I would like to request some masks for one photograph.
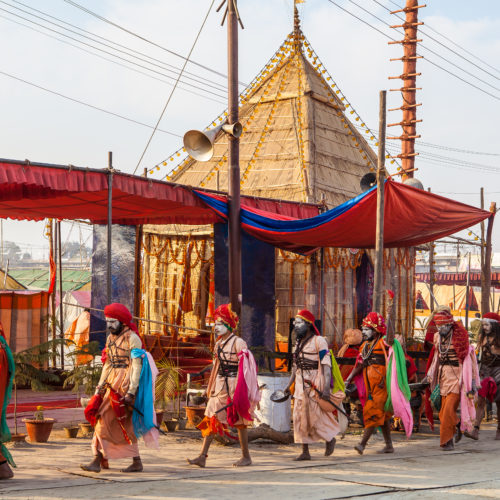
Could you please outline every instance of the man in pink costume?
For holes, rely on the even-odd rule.
[[[198,427],[202,432],[204,439],[200,455],[194,459],[188,459],[189,464],[205,467],[209,449],[215,434],[230,436],[229,427],[237,428],[242,453],[242,457],[232,465],[236,467],[252,465],[248,442],[248,435],[247,428],[253,419],[254,410],[260,400],[260,393],[258,388],[256,363],[244,340],[233,333],[238,324],[238,317],[231,309],[230,304],[223,304],[217,308],[214,314],[215,323],[214,329],[217,339],[214,348],[214,357],[213,366],[207,389],[208,401],[204,418]]]

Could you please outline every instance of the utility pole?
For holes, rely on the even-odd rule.
[[[434,281],[435,275],[434,262],[435,244],[432,240],[429,244],[429,287],[431,299],[430,309],[431,313],[434,311],[434,304],[435,300],[434,295]],[[431,188],[428,188],[428,191],[431,192]]]
[[[485,258],[485,244],[486,246],[485,237],[485,224],[483,220],[480,225],[481,233],[480,261],[481,277],[481,302],[480,306],[481,314],[486,314],[484,313],[489,312],[489,307],[487,310],[483,310],[484,303],[483,298],[487,293],[486,286]],[[480,208],[484,210],[484,189],[482,186],[480,189]]]
[[[385,165],[385,150],[386,128],[386,91],[381,91],[379,99],[379,140],[378,157],[376,177],[377,185],[377,200],[376,223],[375,260],[373,310],[380,313],[383,305],[383,283],[384,261],[384,199]]]
[[[490,311],[490,301],[491,279],[491,265],[492,243],[492,234],[494,218],[496,211],[496,203],[492,202],[490,206],[490,217],[488,220],[486,234],[486,242],[484,262],[484,289],[481,300],[481,308],[483,314]]]
[[[417,44],[423,40],[417,38],[418,26],[425,24],[418,21],[418,10],[426,5],[418,5],[418,0],[407,0],[404,8],[391,12],[391,14],[405,13],[405,23],[391,26],[396,29],[404,28],[404,40],[388,42],[390,44],[402,44],[404,53],[402,58],[391,59],[391,61],[403,61],[403,71],[401,75],[389,77],[389,79],[401,79],[404,87],[389,90],[401,92],[403,103],[401,107],[392,109],[390,111],[402,110],[402,121],[387,126],[402,126],[402,135],[390,139],[400,139],[402,152],[397,156],[402,162],[403,180],[412,177],[415,170],[415,158],[418,154],[415,150],[415,139],[420,137],[416,132],[416,123],[423,121],[417,119],[416,108],[422,105],[416,102],[416,91],[421,89],[416,86],[416,78],[422,74],[416,72],[417,59],[423,57],[417,55]]]
[[[229,215],[228,219],[229,245],[229,292],[232,309],[239,315],[241,313],[242,291],[241,260],[240,198],[239,138],[228,133],[228,161],[229,171],[228,194]],[[238,123],[239,114],[238,103],[239,98],[238,85],[238,22],[240,22],[236,0],[227,0],[227,7],[225,16],[227,17],[228,61],[228,125]]]

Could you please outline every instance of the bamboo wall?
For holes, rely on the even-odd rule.
[[[174,236],[144,233],[142,251],[140,316],[148,319],[205,329],[207,309],[214,306],[210,285],[213,280],[213,240],[211,235],[191,237],[185,235]],[[348,328],[359,327],[361,320],[357,315],[356,272],[364,253],[373,263],[374,251],[326,248],[324,252],[324,289],[325,319],[324,334],[330,345],[341,346],[343,333]],[[321,260],[319,251],[310,256],[303,256],[276,249],[276,341],[286,342],[288,338],[289,322],[300,309],[307,308],[319,318]],[[386,249],[384,261],[384,288],[393,290],[395,294],[392,308],[386,295],[382,312],[385,318],[390,311],[395,332],[412,335],[415,287],[414,282],[414,264],[415,254],[413,249]],[[141,329],[145,333],[168,333],[165,327],[144,322]],[[183,301],[188,287],[191,292],[191,300]],[[188,273],[185,262],[189,262]]]

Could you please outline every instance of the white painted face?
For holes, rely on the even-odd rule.
[[[121,323],[118,319],[106,317],[105,319],[106,321],[106,325],[109,332],[113,334],[119,331],[120,329]]]
[[[296,334],[298,339],[304,338],[307,333],[309,330],[309,326],[307,322],[302,318],[298,316],[294,318],[293,326],[294,324],[294,330]]]
[[[362,333],[364,338],[368,340],[370,340],[374,337],[375,333],[375,331],[371,328],[364,326],[362,328]]]
[[[451,324],[446,324],[438,326],[438,331],[441,336],[446,336],[451,330],[453,325]]]
[[[482,320],[482,325],[483,331],[486,335],[490,334],[492,330],[492,326],[490,321],[486,320]]]
[[[294,328],[302,328],[303,325],[306,325],[306,323],[303,318],[296,316],[298,317],[295,317],[293,322]]]
[[[229,330],[225,324],[221,321],[220,320],[216,320],[214,326],[214,331],[217,336],[222,336],[229,332]]]

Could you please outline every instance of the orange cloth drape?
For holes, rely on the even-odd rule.
[[[459,419],[457,413],[458,405],[459,407],[460,398],[459,394],[454,393],[450,393],[445,396],[442,396],[441,403],[441,409],[439,413],[440,425],[440,445],[443,446],[454,437],[454,436]]]

